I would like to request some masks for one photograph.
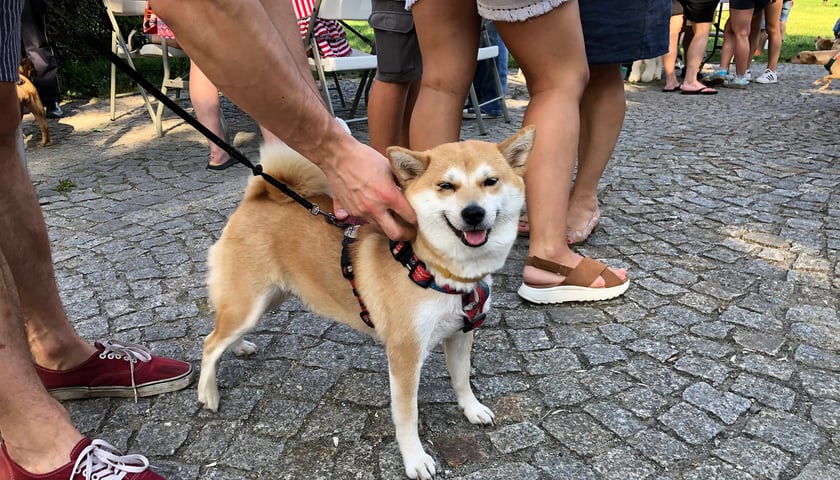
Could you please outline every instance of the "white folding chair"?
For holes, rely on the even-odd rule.
[[[146,58],[159,58],[162,62],[164,73],[161,86],[161,91],[165,96],[170,88],[176,90],[176,98],[179,98],[182,90],[188,89],[188,73],[184,73],[185,69],[182,65],[177,75],[173,76],[170,61],[178,59],[183,61],[188,59],[186,53],[181,49],[169,46],[166,39],[162,39],[162,44],[145,44],[139,49],[138,56]],[[162,102],[158,102],[157,108],[154,115],[153,119],[158,136],[163,136],[162,123],[162,118],[165,108]]]
[[[377,67],[377,59],[375,54],[353,49],[351,55],[343,57],[322,57],[316,39],[313,34],[317,18],[342,21],[347,20],[362,20],[367,21],[371,13],[371,0],[317,0],[312,13],[305,41],[305,46],[312,51],[309,60],[310,67],[317,73],[320,88],[326,104],[332,115],[336,116],[335,110],[333,106],[326,74],[329,73],[335,76],[339,73],[350,71],[362,71],[363,73],[347,118],[342,118],[348,123],[365,121],[366,117],[356,117],[356,112],[362,97],[367,90]],[[344,104],[343,95],[339,85],[337,85],[339,97]],[[358,32],[345,26],[346,29],[364,39]]]
[[[482,24],[481,41],[477,57],[477,61],[489,61],[491,73],[493,75],[496,86],[496,96],[479,103],[475,89],[473,84],[470,85],[469,98],[475,112],[480,134],[485,136],[487,133],[481,108],[497,100],[500,102],[505,123],[510,123],[511,120],[506,106],[504,90],[498,72],[496,62],[499,56],[499,47],[490,44],[489,36],[486,31],[486,28]],[[507,61],[507,59],[499,59],[502,61]]]
[[[182,50],[171,47],[166,44],[166,40],[160,45],[148,44],[137,50],[130,50],[124,38],[115,17],[126,16],[144,17],[146,0],[103,0],[106,11],[112,26],[112,51],[127,62],[131,68],[135,68],[133,59],[140,57],[158,58],[162,60],[164,71],[164,78],[161,89],[165,94],[168,88],[182,89],[187,87],[186,82],[182,76],[172,78],[169,60],[173,58],[188,58]],[[140,89],[145,106],[156,129],[158,136],[162,136],[162,117],[164,106],[160,102],[155,111],[145,89]],[[116,66],[112,64],[111,69],[110,100],[110,107],[111,121],[116,119]]]

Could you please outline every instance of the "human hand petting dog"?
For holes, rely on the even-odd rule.
[[[338,220],[343,221],[351,215],[363,218],[378,225],[386,236],[394,240],[413,240],[416,235],[416,214],[395,182],[388,160],[374,149],[361,143],[347,135],[338,151],[326,158],[322,158],[318,165],[324,172],[333,190],[334,206],[334,214]]]

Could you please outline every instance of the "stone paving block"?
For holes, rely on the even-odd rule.
[[[737,344],[745,348],[758,351],[772,356],[776,356],[785,342],[785,337],[781,335],[773,335],[741,328],[736,328],[732,338]]]
[[[555,348],[537,352],[526,353],[522,356],[525,360],[525,368],[528,373],[534,375],[543,375],[571,371],[579,369],[581,365],[576,355],[570,349]]]
[[[538,445],[544,441],[545,435],[543,431],[535,425],[529,422],[523,422],[517,424],[509,425],[496,429],[496,431],[489,433],[489,437],[495,448],[505,454],[514,452]]]
[[[756,480],[756,477],[736,467],[716,459],[712,458],[704,460],[699,466],[691,468],[681,480]]]
[[[587,414],[579,413],[572,413],[556,412],[547,416],[542,425],[550,435],[556,439],[567,448],[581,455],[589,456],[605,451],[615,441],[616,437]]]
[[[611,397],[620,392],[633,386],[634,382],[627,375],[605,367],[599,367],[587,371],[575,372],[575,377],[586,387],[588,391],[598,397]]]
[[[811,344],[820,348],[831,350],[836,350],[840,349],[840,333],[836,327],[832,327],[821,324],[797,322],[791,325],[790,330],[792,338],[801,342]]]
[[[701,444],[706,442],[713,438],[725,428],[720,424],[709,418],[701,411],[684,402],[681,402],[671,408],[657,418],[664,425],[671,429],[681,438],[688,443],[693,444]]]
[[[732,361],[733,364],[748,372],[759,375],[772,377],[782,381],[786,381],[790,379],[795,371],[794,367],[783,359],[778,360],[769,358],[758,354],[748,354],[741,356],[736,356]]]
[[[618,394],[618,398],[623,407],[632,412],[637,416],[643,419],[647,419],[655,416],[662,412],[670,403],[667,398],[643,386],[635,386]]]
[[[638,335],[630,328],[621,324],[608,324],[599,327],[599,331],[612,343],[623,343],[624,341],[637,339]]]
[[[581,347],[581,351],[589,364],[595,366],[624,361],[628,358],[620,346],[608,344],[593,344]]]
[[[593,469],[602,479],[609,480],[623,480],[633,478],[637,478],[642,479],[651,476],[655,471],[655,466],[651,463],[641,459],[629,448],[616,448],[607,451],[595,457]]]
[[[705,382],[698,382],[685,389],[683,393],[683,399],[689,403],[695,406],[713,414],[727,424],[731,425],[737,421],[741,414],[747,411],[751,405],[750,401],[744,398],[729,392],[721,392]]]
[[[682,356],[674,364],[674,368],[679,371],[693,375],[710,381],[714,383],[721,383],[726,379],[731,369],[713,360],[697,356]]]
[[[765,443],[741,437],[724,440],[718,447],[711,450],[713,455],[733,465],[738,469],[746,471],[755,477],[773,480],[779,479],[782,471],[787,467],[790,461],[790,456],[778,449]]]
[[[467,475],[458,477],[451,477],[455,480],[507,480],[513,478],[525,480],[536,480],[540,479],[540,475],[539,470],[526,463],[512,463],[501,466],[485,469],[471,473]]]
[[[528,351],[545,350],[551,348],[551,343],[548,336],[544,330],[540,329],[530,329],[528,330],[516,330],[511,333],[511,338],[515,347],[519,351]]]
[[[645,428],[643,423],[635,417],[631,412],[607,402],[599,402],[585,405],[584,410],[597,420],[603,424],[614,433],[622,437],[627,437]]]
[[[584,463],[573,458],[547,451],[538,451],[534,457],[534,463],[548,478],[555,479],[598,480],[596,474]]]
[[[627,438],[627,442],[646,458],[652,460],[662,467],[667,469],[674,464],[689,458],[691,451],[685,444],[662,432],[648,429],[639,432]]]
[[[790,413],[770,410],[763,410],[748,421],[745,431],[758,439],[779,447],[798,456],[807,456],[815,453],[828,441],[815,425]]]
[[[809,366],[825,370],[840,371],[840,355],[810,345],[802,344],[796,348],[794,355],[794,360]]]
[[[780,319],[771,317],[758,312],[754,312],[735,306],[727,309],[722,313],[720,319],[723,321],[746,327],[766,333],[772,333],[782,331],[783,325]]]
[[[792,480],[823,480],[840,478],[840,469],[836,466],[828,464],[818,460],[815,460],[806,465],[800,474]]]
[[[815,402],[811,407],[810,418],[815,424],[832,432],[840,432],[840,402],[830,399],[826,399]]]
[[[813,397],[840,400],[840,374],[832,372],[826,372],[818,370],[804,370],[799,373],[799,377],[806,392]]]
[[[661,362],[666,361],[679,353],[679,351],[675,349],[670,345],[662,342],[645,339],[639,339],[628,345],[627,348],[633,351],[646,354]]]
[[[551,375],[538,380],[537,387],[544,395],[543,399],[546,405],[550,408],[561,406],[577,405],[584,402],[593,396],[583,385],[580,381],[573,377],[568,375]]]
[[[746,374],[740,374],[735,380],[735,382],[730,386],[730,390],[745,397],[755,399],[764,404],[771,407],[783,410],[790,410],[796,398],[796,392],[785,386],[761,378]]]
[[[690,330],[693,333],[700,336],[715,339],[723,339],[727,337],[729,333],[735,328],[728,324],[721,322],[705,322],[692,326]]]
[[[689,384],[690,380],[684,376],[655,362],[642,359],[636,359],[634,358],[627,362],[622,370],[635,378],[640,382],[652,390],[663,395],[667,395],[677,390],[680,390]]]

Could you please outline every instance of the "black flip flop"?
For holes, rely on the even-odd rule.
[[[678,84],[677,86],[669,89],[670,88],[663,88],[662,91],[667,93],[680,92],[681,90],[681,85]]]
[[[681,94],[686,95],[714,95],[718,93],[717,91],[709,87],[703,87],[696,90],[689,90],[681,89]]]
[[[235,158],[230,158],[222,164],[215,165],[208,163],[206,167],[209,170],[219,171],[224,170],[239,162]]]

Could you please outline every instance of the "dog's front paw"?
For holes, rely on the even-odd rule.
[[[240,340],[238,344],[232,345],[230,348],[231,352],[238,356],[252,355],[257,351],[257,347],[254,343],[244,340]]]
[[[214,377],[211,377],[205,374],[200,377],[197,389],[198,397],[198,401],[207,409],[216,412],[218,409],[220,397],[217,385]]]
[[[435,460],[430,456],[421,450],[415,455],[404,457],[405,470],[408,477],[412,479],[431,480],[435,477],[436,471]]]
[[[464,413],[467,418],[472,424],[485,425],[494,425],[495,414],[490,409],[477,401],[472,404],[464,408]]]

